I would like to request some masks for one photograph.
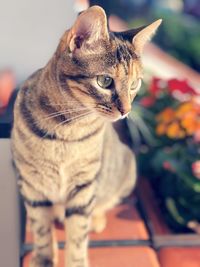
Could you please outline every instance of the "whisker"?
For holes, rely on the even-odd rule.
[[[45,120],[56,117],[60,115],[70,114],[71,113],[76,112],[90,110],[87,108],[78,108],[80,109],[75,109],[63,110],[51,113],[43,119]]]
[[[88,112],[81,114],[78,115],[74,117],[64,120],[65,121],[60,123],[56,126],[60,126],[58,125],[68,122],[74,121],[74,120],[85,116],[93,113],[93,111],[88,111]]]
[[[53,137],[53,134],[57,127],[58,127],[67,122],[71,123],[72,122],[74,121],[72,120],[79,119],[80,119],[87,116],[88,115],[92,114],[94,112],[90,111],[89,112],[82,114],[78,116],[77,116],[67,119],[64,121],[58,124],[52,129],[47,131],[44,135],[44,136],[41,137],[41,139],[44,139],[47,135],[51,134]],[[30,138],[28,138],[24,141],[23,145],[25,145],[31,140],[32,136],[31,134]],[[37,122],[34,123],[37,124]]]
[[[62,106],[65,105],[63,106],[70,104],[75,104],[79,103],[80,105],[80,103],[76,101],[70,100],[70,101],[59,103],[53,103],[47,104],[45,105],[52,106]],[[90,101],[92,102],[84,102],[84,104],[94,104],[94,102]]]
[[[80,108],[72,108],[59,111],[50,113],[49,115],[45,117],[45,120],[56,117],[62,115],[69,114],[75,112],[83,111],[88,110],[88,107],[84,107]],[[93,103],[89,103],[93,105],[89,106],[97,109],[101,111],[102,110],[110,112],[112,112],[112,109],[107,107],[103,105],[99,105],[99,106]],[[56,104],[52,104],[54,105],[61,106],[61,104]],[[62,105],[66,105],[64,104],[62,104]],[[73,104],[73,101],[72,102]]]
[[[93,113],[94,112],[91,111],[87,112],[83,114],[70,118],[63,121],[55,126],[51,131],[51,132],[55,132],[55,131],[57,128],[58,127],[62,125],[67,122],[71,123],[72,122],[77,119],[79,119]],[[44,136],[45,138],[45,135]]]

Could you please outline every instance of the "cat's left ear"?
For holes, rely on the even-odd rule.
[[[93,6],[88,9],[80,14],[77,19],[75,23],[69,32],[68,37],[68,43],[70,52],[74,52],[77,49],[84,48],[82,47],[89,48],[90,48],[91,44],[97,43],[96,42],[100,39],[108,40],[109,36],[107,26],[107,20],[106,15],[104,11],[101,7],[97,6]]]
[[[158,28],[162,22],[162,19],[160,19],[145,27],[143,27],[134,35],[132,39],[132,43],[134,47],[136,54],[140,55],[141,54],[146,43],[151,40],[152,37],[155,33]]]

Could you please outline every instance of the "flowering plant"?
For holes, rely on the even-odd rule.
[[[141,141],[139,148],[139,168],[142,175],[149,176],[157,192],[161,199],[161,205],[165,212],[166,217],[171,226],[177,230],[182,230],[191,229],[195,230],[200,229],[199,225],[200,221],[200,127],[200,94],[185,81],[174,79],[167,81],[154,77],[149,86],[142,89],[137,101],[137,107],[139,106],[141,110],[140,115],[151,136],[152,143],[145,139],[142,131],[140,130]],[[135,117],[137,117],[133,111],[130,116],[131,121],[130,128],[133,128],[135,124]],[[152,116],[145,116],[148,112]]]

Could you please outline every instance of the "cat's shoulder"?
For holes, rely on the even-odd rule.
[[[38,81],[42,71],[42,67],[41,69],[39,69],[29,76],[24,82],[21,86],[21,88],[28,88],[37,83],[37,81]]]

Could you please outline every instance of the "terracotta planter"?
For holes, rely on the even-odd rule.
[[[195,247],[193,246],[200,247],[200,235],[195,233],[184,233],[178,234],[172,231],[167,225],[164,219],[164,215],[159,206],[158,203],[159,202],[151,185],[147,178],[140,178],[138,185],[138,194],[139,200],[141,207],[142,212],[144,215],[147,224],[149,228],[149,230],[152,240],[153,246],[158,249],[165,247]]]

